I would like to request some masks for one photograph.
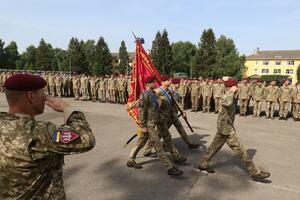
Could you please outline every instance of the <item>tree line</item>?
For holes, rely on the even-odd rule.
[[[69,40],[68,49],[54,48],[42,38],[38,46],[30,45],[23,53],[19,54],[16,42],[12,41],[6,47],[4,41],[0,40],[0,68],[5,69],[34,70],[61,71],[70,71],[80,73],[88,73],[98,75],[117,73],[126,73],[130,72],[129,62],[130,62],[126,46],[124,41],[120,42],[119,55],[120,62],[113,66],[113,57],[108,46],[103,37],[99,37],[98,41],[92,40],[84,41],[74,37]],[[158,70],[163,74],[172,74],[176,72],[182,72],[192,77],[205,76],[213,77],[232,76],[241,77],[244,69],[245,56],[240,55],[232,39],[222,35],[217,40],[212,29],[204,30],[197,45],[190,42],[177,41],[171,44],[168,37],[168,33],[165,28],[162,32],[158,31],[153,41],[150,56]]]

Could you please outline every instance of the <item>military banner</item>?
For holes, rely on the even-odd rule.
[[[136,102],[139,98],[140,94],[144,91],[146,86],[145,82],[146,78],[150,76],[154,76],[157,80],[157,84],[161,82],[161,78],[160,73],[159,73],[149,57],[147,53],[144,49],[142,45],[142,39],[137,38],[136,41],[136,48],[134,64],[132,69],[131,80],[131,86],[127,104],[130,109],[128,111],[130,115],[140,127],[140,123],[138,119],[138,108],[135,106],[131,108]]]

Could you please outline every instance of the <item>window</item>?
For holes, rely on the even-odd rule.
[[[269,65],[269,61],[268,60],[264,60],[263,63],[263,65]]]
[[[262,73],[264,74],[268,74],[269,73],[269,69],[262,69]]]
[[[294,61],[292,60],[288,60],[287,63],[287,65],[294,65]]]
[[[293,74],[293,69],[287,69],[286,72],[286,74]]]
[[[280,74],[281,73],[281,69],[274,69],[273,72],[275,74]]]
[[[281,65],[281,61],[275,61],[275,65]]]

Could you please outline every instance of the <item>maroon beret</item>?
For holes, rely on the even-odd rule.
[[[166,81],[170,79],[170,76],[164,75],[165,76],[161,76],[161,80],[162,82]]]
[[[154,76],[150,76],[146,78],[145,81],[146,84],[151,83],[156,81],[154,80],[156,80]]]
[[[4,86],[7,90],[26,91],[31,91],[38,90],[44,88],[47,84],[47,82],[42,78],[38,76],[29,74],[14,74],[5,81]]]
[[[224,83],[225,87],[229,87],[236,86],[238,82],[236,81],[238,80],[230,79],[226,81],[224,81]]]
[[[174,78],[171,80],[172,84],[179,84],[180,83],[180,79],[176,78]]]

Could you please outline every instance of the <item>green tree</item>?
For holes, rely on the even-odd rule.
[[[6,48],[5,46],[4,53],[6,58],[5,61],[6,61],[5,64],[7,67],[7,68],[11,69],[15,69],[16,67],[16,63],[20,56],[18,52],[18,48],[16,42],[12,41]]]
[[[194,62],[193,71],[193,75],[200,76],[213,76],[214,72],[213,73],[213,68],[216,62],[216,41],[214,33],[212,29],[211,28],[203,31],[200,41],[198,45],[198,50],[197,50]]]
[[[69,65],[72,72],[81,73],[89,73],[88,68],[88,64],[85,53],[84,52],[83,46],[84,42],[82,41],[77,40],[79,39],[72,37],[69,43],[68,52]]]
[[[192,60],[196,53],[196,46],[190,42],[184,42],[180,41],[175,43],[174,43],[170,46],[172,47],[173,61],[173,66],[171,71],[172,73],[179,72],[183,72],[189,75],[191,70]]]
[[[24,51],[21,55],[19,61],[17,61],[17,69],[34,70],[38,69],[36,67],[36,66],[37,48],[34,46],[32,45],[28,47],[27,46],[26,51]]]
[[[242,79],[242,75],[244,71],[244,68],[245,56],[240,56],[236,47],[233,40],[223,35],[221,35],[221,37],[217,40],[216,45],[216,62],[211,75],[215,77],[230,76],[235,76]]]
[[[95,60],[95,55],[96,49],[95,44],[95,40],[86,40],[88,41],[84,42],[83,46],[84,52],[85,53],[88,65],[88,69],[91,73],[93,70],[93,68]]]
[[[99,74],[103,75],[107,74],[111,74],[112,70],[112,63],[113,59],[107,44],[106,43],[103,37],[100,37],[96,45],[95,62],[93,68],[93,74],[99,75]]]
[[[37,49],[36,56],[36,69],[48,71],[51,71],[52,69],[52,67],[53,53],[51,44],[47,44],[44,40],[45,39],[41,39],[41,40]]]
[[[162,36],[160,32],[158,31],[156,34],[154,41],[152,43],[151,57],[153,62],[156,67],[158,71],[162,72],[163,52],[161,47],[162,45]]]
[[[122,39],[121,45],[119,49],[119,56],[120,62],[118,66],[118,70],[117,71],[121,73],[128,73],[129,71],[129,57],[126,46],[124,41]]]
[[[70,71],[70,69],[68,53],[66,50],[63,50],[59,48],[55,48],[53,51],[53,58],[52,62],[53,70],[58,71]]]
[[[6,59],[4,51],[5,42],[0,39],[0,69],[3,68],[7,67],[5,65]]]

